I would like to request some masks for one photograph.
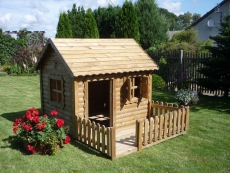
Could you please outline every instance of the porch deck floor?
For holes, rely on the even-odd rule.
[[[137,151],[137,147],[135,147],[135,143],[136,139],[135,134],[135,130],[136,126],[134,125],[130,125],[132,126],[121,127],[117,129],[116,130],[116,158],[129,154],[130,154]]]

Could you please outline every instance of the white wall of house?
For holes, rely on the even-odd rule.
[[[200,40],[208,40],[209,38],[209,36],[215,36],[219,34],[218,28],[220,28],[221,17],[223,21],[224,17],[224,16],[230,14],[230,0],[229,0],[224,3],[224,4],[220,6],[219,11],[220,12],[216,12],[216,8],[212,9],[211,11],[207,13],[207,16],[204,15],[204,19],[200,21],[200,22],[193,26],[197,31],[198,29],[198,35]],[[222,14],[222,18],[221,16]]]

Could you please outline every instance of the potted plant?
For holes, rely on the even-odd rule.
[[[17,134],[18,138],[24,142],[24,145],[28,151],[32,153],[45,154],[49,154],[54,155],[59,147],[63,147],[63,144],[67,144],[70,142],[70,138],[67,134],[69,130],[69,126],[64,126],[64,120],[60,118],[55,118],[58,114],[59,113],[55,110],[51,110],[50,114],[52,118],[48,118],[47,114],[42,115],[41,117],[39,111],[35,108],[31,108],[26,111],[25,115],[21,118],[16,118],[16,119],[13,124],[14,127],[13,130],[14,133]]]
[[[177,91],[175,96],[174,98],[178,101],[180,105],[187,106],[191,105],[192,104],[198,104],[196,103],[200,100],[199,99],[197,92],[195,92],[190,90],[184,89],[180,89],[182,90]]]

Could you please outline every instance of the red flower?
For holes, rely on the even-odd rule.
[[[58,128],[61,128],[64,124],[64,120],[62,119],[57,119],[56,124]]]
[[[14,134],[16,134],[18,129],[18,127],[14,127],[13,130]]]
[[[33,146],[29,144],[27,146],[28,151],[29,151],[33,153],[35,152],[35,150]]]
[[[18,124],[22,122],[22,119],[20,118],[16,118],[15,122],[14,122],[13,126],[18,126]]]
[[[32,116],[31,111],[28,110],[26,113],[25,118],[24,116],[25,121],[28,120],[30,120]]]
[[[23,127],[21,128],[23,128],[27,131],[31,131],[33,129],[31,125],[32,124],[25,124],[21,126]]]
[[[48,123],[45,121],[43,121],[42,124],[44,126],[46,126]]]
[[[44,127],[45,126],[41,124],[37,124],[36,126],[38,130],[42,130]]]
[[[31,118],[32,121],[36,123],[38,123],[40,121],[40,117],[39,116],[35,116]]]
[[[64,140],[63,141],[64,144],[68,144],[70,142],[71,138],[67,135],[66,134],[66,139]]]
[[[49,113],[53,116],[57,116],[58,114],[59,113],[55,110],[53,110]]]
[[[47,117],[47,114],[42,115],[45,117]]]

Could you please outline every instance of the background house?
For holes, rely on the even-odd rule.
[[[209,36],[215,36],[219,34],[218,28],[220,28],[220,23],[224,18],[224,16],[230,14],[230,0],[223,0],[222,2],[208,12],[198,20],[191,25],[190,27],[194,27],[198,32],[199,39],[202,40],[208,40],[209,38]]]

